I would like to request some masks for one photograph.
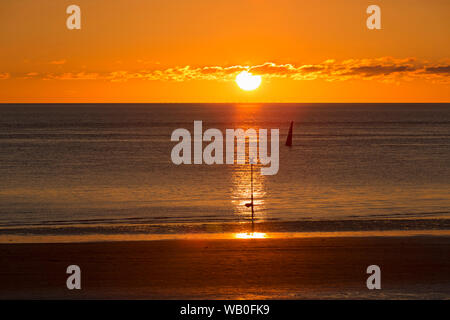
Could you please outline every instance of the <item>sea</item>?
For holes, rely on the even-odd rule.
[[[254,231],[273,235],[363,234],[368,232],[377,235],[399,232],[426,234],[450,234],[450,104],[249,104],[0,104],[0,242],[69,241],[131,239],[150,239],[213,236]],[[251,168],[250,164],[174,164],[171,159],[172,148],[179,142],[170,141],[172,132],[180,128],[187,129],[192,135],[195,120],[202,121],[203,129],[216,128],[225,133],[225,129],[279,129],[279,172],[274,175],[260,175],[260,163],[253,167],[254,226],[252,230],[252,209],[245,205],[251,198]],[[284,146],[291,120],[293,123],[293,146]]]

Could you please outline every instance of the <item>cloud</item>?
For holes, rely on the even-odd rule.
[[[8,73],[0,73],[0,80],[5,80],[10,78],[10,74]]]
[[[445,65],[441,66],[431,67],[426,67],[425,70],[426,73],[435,74],[450,74],[450,65]]]
[[[22,77],[18,77],[18,79],[38,79],[39,73],[35,72],[29,72],[27,73],[23,76]]]
[[[245,71],[268,78],[291,79],[297,81],[310,81],[314,80],[335,81],[362,80],[371,80],[385,82],[411,81],[419,79],[442,83],[450,83],[450,63],[432,63],[411,58],[399,59],[387,57],[370,59],[350,59],[339,62],[333,59],[329,59],[320,63],[312,64],[300,64],[286,63],[282,64],[271,62],[255,65],[209,66],[177,66],[161,69],[156,64],[154,69],[148,69],[135,71],[121,70],[106,72],[78,72],[50,73],[40,76],[45,80],[102,80],[114,82],[124,82],[133,80],[152,81],[164,81],[179,82],[196,80],[213,81],[233,81],[238,73]]]
[[[162,70],[147,70],[135,72],[121,71],[115,71],[103,77],[112,81],[126,81],[135,79],[146,80],[177,81],[203,80],[232,81],[239,72],[246,71],[268,78],[285,78],[302,81],[322,79],[328,81],[340,81],[360,79],[365,80],[377,80],[385,82],[420,79],[449,82],[450,78],[449,65],[437,65],[418,61],[412,58],[402,59],[396,59],[388,57],[373,59],[351,59],[340,62],[330,59],[318,64],[305,64],[301,65],[289,64],[280,64],[269,62],[252,66],[237,65],[233,66],[212,66],[194,67],[188,66],[167,68]]]
[[[99,73],[86,73],[84,72],[72,73],[68,72],[70,73],[54,74],[48,74],[42,79],[45,80],[97,80],[101,79],[101,77]]]

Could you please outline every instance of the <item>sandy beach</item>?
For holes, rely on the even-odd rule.
[[[0,244],[0,298],[20,298],[45,299],[49,298],[76,299],[94,298],[103,299],[117,298],[124,299],[246,299],[373,298],[378,299],[427,298],[448,299],[450,295],[450,237],[440,236],[424,237],[345,237],[286,239],[179,240],[43,244]],[[80,265],[82,272],[82,289],[69,291],[66,287],[66,267],[72,264]],[[382,276],[382,290],[368,290],[366,286],[366,267],[373,264],[380,265]]]

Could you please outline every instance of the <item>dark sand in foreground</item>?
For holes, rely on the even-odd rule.
[[[83,298],[204,299],[241,299],[364,298],[450,298],[450,237],[371,237],[275,239],[185,240],[56,244],[0,244],[0,298]],[[82,270],[82,290],[66,290],[66,267],[72,264],[78,264]],[[382,290],[371,291],[366,288],[366,267],[373,264],[380,265],[382,274]]]

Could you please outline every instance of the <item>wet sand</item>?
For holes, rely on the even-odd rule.
[[[433,298],[441,299],[450,298],[450,237],[441,236],[415,237],[343,237],[284,239],[175,240],[44,244],[0,244],[0,298],[20,298],[45,299],[49,298],[76,299],[94,298],[101,299],[119,298],[128,299],[271,299],[360,298],[364,299]],[[82,290],[67,290],[66,285],[66,267],[72,264],[80,265],[82,272]],[[381,290],[368,290],[366,286],[366,268],[373,263],[381,267]]]

